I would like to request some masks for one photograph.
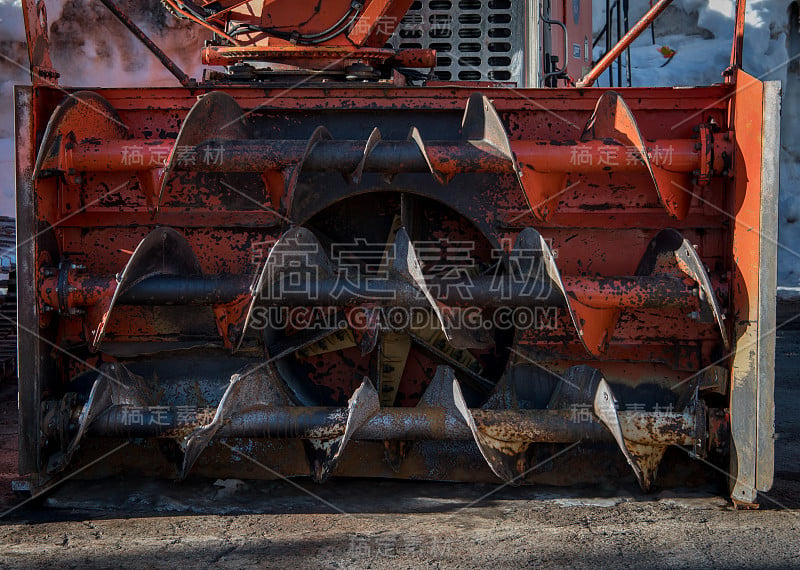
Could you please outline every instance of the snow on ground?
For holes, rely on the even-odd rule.
[[[744,64],[746,71],[763,79],[781,80],[784,86],[782,130],[780,216],[779,280],[782,285],[800,287],[800,129],[794,128],[800,118],[800,36],[797,22],[790,26],[788,10],[792,0],[748,0]],[[95,0],[46,0],[50,24],[51,53],[64,85],[106,86],[175,85],[175,79]],[[720,74],[728,65],[733,32],[734,0],[676,0],[657,21],[655,46],[648,30],[634,43],[630,53],[633,86],[701,85],[722,81]],[[25,82],[27,77],[27,54],[25,50],[20,0],[0,0],[0,97],[6,104],[0,106],[0,215],[13,215],[13,146],[11,142],[13,118],[10,100],[13,85]],[[158,7],[158,0],[123,0],[120,4],[154,39],[192,75],[200,76],[199,55],[205,32],[198,27],[174,19]],[[649,8],[650,0],[630,0],[630,18],[631,24]],[[603,27],[605,0],[595,0],[594,19],[595,33]],[[665,45],[677,53],[668,64],[658,49]],[[604,74],[597,85],[608,85],[608,74]],[[595,58],[601,55],[603,46],[595,48]]]

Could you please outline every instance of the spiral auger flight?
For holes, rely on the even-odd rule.
[[[458,136],[450,139],[425,140],[418,125],[411,127],[405,140],[387,140],[376,125],[365,141],[335,139],[326,126],[318,126],[307,139],[258,138],[250,121],[253,111],[244,111],[232,96],[216,90],[201,96],[187,114],[174,140],[134,137],[111,104],[95,92],[80,91],[70,95],[50,118],[34,172],[35,179],[60,173],[68,179],[84,168],[132,172],[156,221],[162,204],[171,200],[176,177],[193,172],[218,173],[223,179],[225,173],[249,173],[260,177],[270,201],[268,207],[280,213],[291,224],[301,171],[339,171],[349,184],[359,185],[365,173],[379,172],[389,181],[400,172],[429,172],[441,185],[448,185],[456,174],[485,172],[514,175],[535,219],[546,221],[557,211],[571,175],[646,172],[663,209],[673,218],[681,221],[688,214],[695,191],[728,166],[727,145],[711,125],[699,125],[699,142],[677,139],[646,141],[632,112],[620,94],[608,90],[600,96],[577,141],[511,139],[497,110],[486,96],[475,92],[467,99]],[[123,148],[137,148],[136,160],[118,151]]]
[[[283,434],[301,408],[271,362],[298,353],[318,355],[356,345],[364,355],[379,350],[378,378],[364,378],[343,409],[326,411],[324,424],[304,430],[301,435],[313,479],[324,482],[334,471],[349,441],[368,431],[369,422],[392,407],[411,344],[400,340],[406,334],[424,346],[437,336],[453,350],[463,351],[477,347],[473,333],[458,330],[448,318],[455,305],[465,299],[436,298],[422,271],[422,263],[404,227],[398,228],[387,248],[384,278],[336,292],[338,270],[313,232],[300,226],[281,234],[256,276],[232,276],[210,283],[214,289],[228,296],[210,295],[209,283],[186,237],[172,228],[157,228],[142,240],[116,277],[83,275],[87,283],[112,283],[112,287],[84,309],[84,321],[90,350],[102,350],[102,338],[118,304],[152,302],[147,291],[157,291],[161,303],[180,302],[186,291],[204,296],[220,335],[219,345],[236,353],[252,325],[258,308],[271,305],[338,305],[347,310],[376,309],[370,295],[380,291],[383,304],[418,308],[431,316],[428,322],[438,333],[427,328],[389,329],[377,320],[365,319],[365,327],[334,330],[310,326],[315,332],[287,350],[232,376],[210,422],[177,439],[184,453],[180,473],[186,477],[209,444],[230,422],[242,420],[242,429],[255,437],[261,428]],[[573,430],[562,425],[571,406],[582,405],[592,408],[589,424],[605,427],[624,453],[643,489],[650,488],[667,445],[689,442],[701,403],[695,397],[689,406],[667,418],[685,424],[681,438],[661,440],[643,437],[633,419],[620,420],[612,390],[598,369],[583,365],[566,369],[546,411],[520,408],[513,384],[502,378],[495,386],[472,368],[440,365],[414,409],[429,416],[435,409],[445,423],[458,423],[464,437],[470,435],[494,474],[509,483],[520,483],[534,466],[539,432],[527,417],[544,414],[558,434],[547,436],[550,443],[573,443],[584,437],[604,439],[597,427]],[[634,275],[598,279],[562,277],[547,241],[533,227],[521,230],[508,256],[508,274],[473,277],[455,288],[479,299],[496,294],[497,302],[516,306],[550,304],[564,307],[587,354],[602,357],[614,335],[614,327],[623,312],[662,306],[693,306],[697,319],[715,323],[722,343],[728,345],[722,310],[709,276],[690,244],[676,230],[663,230],[651,241]],[[107,366],[97,379],[75,435],[58,465],[66,464],[94,421],[104,413],[111,425],[114,407],[143,406],[150,400],[134,387],[143,385],[122,363]],[[457,375],[482,382],[489,394],[483,408],[471,410],[459,386]],[[413,439],[402,439],[399,428],[384,439],[388,461],[399,469]],[[617,295],[591,295],[615,281]],[[394,423],[419,421],[419,414],[404,418],[399,407]],[[393,362],[383,348],[402,345]],[[658,423],[661,417],[645,415],[644,421]],[[489,416],[501,410],[499,425]],[[124,425],[109,430],[124,431]]]
[[[529,483],[545,448],[573,456],[585,444],[608,443],[618,447],[643,489],[652,487],[667,446],[691,446],[703,454],[723,436],[719,414],[709,411],[700,391],[724,391],[724,379],[692,381],[693,393],[668,388],[674,369],[659,380],[657,399],[632,412],[629,388],[618,372],[658,376],[672,363],[659,345],[646,354],[637,348],[667,339],[692,360],[678,371],[701,369],[732,346],[728,304],[730,272],[721,271],[722,255],[702,255],[703,247],[717,243],[691,228],[687,216],[707,223],[709,188],[725,179],[731,143],[717,128],[702,123],[695,138],[648,139],[620,93],[602,91],[568,138],[526,134],[501,103],[479,92],[468,95],[459,123],[434,130],[422,121],[379,121],[352,137],[342,137],[342,128],[315,116],[284,122],[268,103],[246,107],[229,92],[212,91],[198,97],[172,131],[125,124],[133,115],[93,92],[79,91],[68,96],[49,119],[32,178],[78,194],[105,172],[126,183],[118,209],[137,208],[137,239],[130,238],[99,266],[61,242],[43,257],[38,293],[42,327],[58,326],[99,365],[93,388],[48,469],[54,474],[67,465],[88,437],[129,437],[139,433],[172,441],[175,476],[182,478],[200,472],[221,452],[215,441],[281,440],[281,453],[305,459],[286,463],[286,470],[321,481],[352,468],[352,456],[378,453],[388,476],[439,472],[429,463],[431,442],[455,442],[477,452],[482,470],[510,484]],[[195,400],[159,392],[159,366],[181,350],[209,361],[209,377],[196,383],[207,413],[187,421],[178,410]],[[620,221],[627,200],[654,221],[640,231],[622,263],[602,223],[630,232]],[[495,319],[501,311],[554,309],[555,320],[544,328],[530,323],[501,330]],[[467,269],[454,267],[450,252],[431,262],[426,255],[461,237],[480,244]],[[529,353],[550,355],[536,362],[554,385],[536,387],[537,399],[523,395],[532,388],[516,381]],[[350,239],[378,256],[354,278],[336,246]],[[277,310],[312,316],[300,327],[281,328],[271,320]],[[600,237],[592,252],[571,250],[570,242],[582,228]],[[426,318],[399,324],[386,316],[400,309]],[[598,206],[592,192],[607,185],[615,202]],[[260,259],[247,260],[244,254],[257,243],[267,244]],[[480,326],[465,328],[463,316],[476,309]],[[567,233],[576,211],[582,217],[573,236]],[[666,401],[671,407],[668,413],[656,411]]]

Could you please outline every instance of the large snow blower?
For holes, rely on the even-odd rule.
[[[60,87],[48,54],[46,11],[42,1],[24,0],[33,85],[16,88],[20,426],[20,471],[35,489],[68,475],[99,477],[121,472],[177,478],[190,475],[245,478],[363,476],[460,481],[567,484],[633,475],[643,489],[684,483],[697,465],[727,472],[736,504],[750,505],[771,486],[773,466],[773,374],[779,88],[741,72],[742,1],[731,65],[722,84],[691,88],[589,88],[603,67],[591,69],[591,7],[589,2],[352,0],[163,0],[170,11],[214,32],[201,57],[217,69],[193,81],[110,0],[101,0],[175,75],[182,86],[88,89]],[[648,23],[635,25],[610,58]],[[661,0],[647,16],[650,20],[669,3]]]

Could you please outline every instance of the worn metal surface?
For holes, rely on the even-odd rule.
[[[182,430],[188,432],[181,444],[184,454],[181,470],[181,478],[187,476],[196,461],[221,428],[231,420],[234,415],[242,416],[248,410],[259,409],[290,405],[291,401],[279,383],[270,378],[271,370],[262,368],[248,369],[232,376],[228,387],[217,406],[213,419],[208,424],[196,426],[185,425],[178,421],[177,412],[172,417],[172,424],[164,432],[175,434]],[[115,431],[113,420],[107,416],[102,420],[112,434],[119,435],[119,425],[131,424],[130,422],[120,421]],[[146,425],[153,425],[153,421],[147,421]],[[100,422],[94,422],[99,428]],[[123,417],[131,417],[129,413]]]
[[[44,0],[27,0],[23,3],[22,10],[24,19],[30,66],[30,76],[32,85],[47,85],[54,86],[58,85],[59,74],[55,71],[50,56],[49,45],[47,11]]]
[[[613,436],[592,416],[576,422],[573,410],[499,410],[470,409],[470,413],[477,426],[508,438],[508,442],[519,440],[528,443],[570,443],[582,440],[594,442],[613,442]],[[286,438],[315,439],[322,432],[343,433],[348,411],[344,408],[297,407],[272,407],[266,411],[237,411],[236,415],[214,425],[220,437],[282,439]],[[353,440],[473,440],[473,435],[468,426],[459,415],[445,409],[412,407],[408,408],[382,408],[352,433]],[[117,406],[96,419],[89,428],[89,434],[101,437],[169,437],[182,430],[204,426],[179,421],[181,411],[173,405],[153,413],[145,406]],[[635,443],[688,446],[694,444],[695,419],[688,413],[623,412],[619,412],[620,427],[627,439]],[[129,419],[135,415],[138,423],[132,424]]]
[[[170,228],[162,228],[152,232],[141,241],[115,282],[101,294],[97,304],[92,305],[85,318],[86,336],[89,347],[93,352],[99,348],[107,325],[119,296],[135,284],[155,275],[198,276],[202,271],[190,246],[179,232]]]
[[[112,109],[125,130],[96,140],[57,117],[51,130],[74,145],[43,144],[40,175],[25,195],[37,201],[36,223],[51,230],[34,240],[38,249],[25,294],[37,308],[59,305],[34,322],[47,340],[65,349],[47,360],[53,369],[28,396],[37,399],[87,398],[86,370],[111,362],[143,367],[159,406],[186,405],[217,409],[228,381],[201,396],[188,369],[164,379],[178,349],[202,367],[228,366],[238,359],[268,368],[297,406],[264,412],[233,406],[202,437],[191,473],[252,472],[213,440],[224,436],[280,473],[325,476],[336,474],[463,479],[493,477],[485,462],[489,449],[514,448],[517,459],[493,472],[509,480],[575,440],[609,442],[610,434],[589,407],[589,420],[573,425],[571,404],[546,410],[553,388],[574,366],[591,365],[614,387],[624,447],[641,466],[647,454],[637,447],[657,441],[724,449],[725,430],[714,423],[715,435],[687,433],[688,407],[705,368],[719,362],[731,337],[730,315],[737,302],[727,214],[737,215],[725,196],[732,181],[723,174],[738,135],[727,121],[729,85],[676,91],[632,89],[622,94],[601,90],[529,90],[521,93],[542,105],[531,107],[522,96],[499,89],[302,89],[290,94],[247,88],[213,92],[197,101],[198,92],[183,89],[99,90],[103,105],[75,106],[93,124],[102,125],[96,109]],[[169,259],[159,254],[159,269],[126,285],[109,313],[100,350],[92,356],[79,311],[118,289],[138,246],[160,232],[179,234],[181,270],[162,272]],[[164,446],[142,455],[142,468],[181,464],[179,449],[187,429],[210,425],[124,426],[117,408],[87,427],[75,459],[99,453],[115,440],[96,436],[104,428],[117,435],[150,434]],[[557,311],[539,323],[465,337],[441,324],[451,312],[474,304],[486,318],[503,308],[550,306]],[[398,295],[392,302],[366,298],[356,290],[335,299],[326,292],[349,261],[333,244],[353,244],[361,256],[371,243],[389,276],[367,271],[370,285]],[[306,310],[327,306],[362,321],[316,331],[261,329],[261,309],[285,304]],[[425,307],[436,327],[382,329],[379,308],[405,305]],[[707,177],[678,208],[667,198],[652,173],[660,167],[671,182],[701,169]],[[458,378],[466,413],[451,414],[441,389],[428,392],[439,366],[451,367]],[[469,299],[447,286],[446,272],[456,267],[446,243],[468,243]],[[353,423],[344,408],[367,376],[378,383],[369,393],[385,406]],[[40,139],[63,94],[39,87],[31,110]],[[301,436],[321,428],[316,461],[299,452],[298,441],[239,437],[260,434]],[[290,288],[278,295],[264,295],[277,277],[318,284],[314,295]],[[498,392],[513,376],[516,404],[481,410]],[[719,126],[704,151],[693,127],[714,122]],[[411,342],[391,362],[385,358],[398,337]],[[651,484],[658,458],[648,462],[643,484]],[[216,135],[230,120],[237,124],[231,137]],[[450,444],[419,439],[442,435],[459,440]],[[700,396],[726,398],[721,386]],[[182,394],[179,403],[170,404],[169,390]],[[672,407],[662,422],[654,411]],[[222,161],[206,159],[222,147]],[[449,468],[439,464],[463,453]],[[58,267],[86,266],[63,274]],[[473,443],[480,436],[486,453]]]
[[[554,86],[589,60],[589,19],[574,2],[571,21],[565,5],[462,2],[415,5],[430,21],[413,35],[458,36],[458,62],[432,50],[452,51],[456,40],[387,46],[412,0],[164,1],[173,12],[216,33],[202,53],[204,62],[228,66],[193,83],[107,0],[103,1],[182,81],[184,88],[61,90],[45,86],[58,77],[49,61],[45,5],[23,0],[34,87],[18,89],[16,101],[20,300],[20,471],[40,485],[73,463],[94,460],[121,440],[137,439],[135,456],[111,459],[85,476],[135,469],[164,475],[263,476],[376,476],[441,479],[568,482],[591,471],[615,472],[624,456],[644,490],[652,487],[670,444],[721,465],[730,458],[734,501],[747,506],[772,483],[773,314],[777,88],[740,73],[744,2],[739,2],[731,67],[726,85],[687,89],[504,90],[491,86],[532,67],[507,55],[486,56],[469,38],[487,29],[489,53],[520,53],[522,12],[542,22],[543,84]],[[458,82],[406,88],[436,64],[458,71]],[[589,86],[610,59],[648,24],[643,19],[585,80]],[[426,319],[397,322],[390,311],[408,308]],[[670,2],[661,0],[647,14],[652,19]]]
[[[616,92],[608,91],[603,94],[598,101],[595,111],[587,123],[581,136],[583,142],[595,139],[612,139],[635,150],[649,173],[660,200],[670,215],[678,219],[685,218],[691,205],[694,182],[687,174],[676,173],[673,165],[654,165],[650,158],[650,153],[634,116],[627,104]],[[700,157],[701,161],[706,157]]]
[[[776,297],[773,293],[777,288],[778,210],[779,181],[780,117],[781,86],[778,82],[772,81],[764,83],[764,102],[762,136],[761,195],[761,209],[759,223],[761,234],[759,249],[759,287],[758,292],[759,314],[758,398],[757,457],[756,488],[762,492],[772,488],[775,466],[775,406],[774,402],[776,335],[769,331],[776,331]]]
[[[153,208],[157,212],[162,202],[169,199],[169,193],[173,188],[175,171],[179,164],[189,162],[184,155],[185,149],[195,147],[208,138],[209,132],[213,132],[215,140],[226,141],[232,139],[248,138],[248,127],[241,109],[234,98],[222,92],[214,91],[199,98],[184,119],[176,139],[169,149],[169,155],[161,169],[156,160],[156,173],[159,181],[158,194],[154,199]],[[147,165],[154,163],[151,157]],[[127,145],[133,144],[128,140]]]
[[[381,140],[380,131],[373,130],[368,141],[321,139],[310,151],[303,164],[304,170],[351,173],[355,171],[387,173],[412,172],[423,173],[432,170],[440,177],[473,172],[512,173],[514,167],[509,161],[510,154],[497,155],[472,143],[455,140]],[[175,169],[208,172],[232,171],[253,172],[282,169],[299,162],[308,145],[307,140],[239,139],[214,134],[210,139],[206,133],[196,149],[194,145],[180,153],[184,160]],[[513,140],[508,143],[517,156],[533,169],[581,173],[596,173],[612,170],[616,172],[643,172],[647,168],[644,162],[627,160],[625,148],[616,143],[601,141]],[[61,157],[65,162],[61,169],[112,171],[129,171],[137,169],[137,164],[126,160],[124,147],[140,144],[144,163],[148,164],[177,146],[174,141],[166,139],[133,141],[125,139],[79,141],[66,156]],[[648,144],[653,147],[671,148],[670,170],[689,172],[699,168],[712,169],[714,163],[695,148],[695,143],[689,139],[661,139]],[[225,149],[231,156],[223,163],[202,160],[224,140]],[[577,164],[571,154],[579,149],[584,155],[585,161]],[[661,165],[665,163],[664,157],[655,155],[652,162]],[[723,136],[712,137],[712,143],[722,144]],[[359,182],[360,178],[352,177],[351,182]],[[604,164],[600,159],[616,163]],[[223,92],[211,92],[218,96]]]
[[[584,304],[596,307],[640,308],[679,307],[694,311],[707,307],[706,297],[700,298],[695,287],[676,276],[635,275],[622,277],[563,277],[564,286],[569,295]],[[513,275],[430,279],[427,283],[431,295],[441,302],[464,303],[466,299],[483,307],[514,306],[561,305],[564,301],[563,294],[535,274],[525,283]],[[252,278],[247,275],[203,275],[189,276],[161,274],[145,278],[119,294],[118,303],[129,305],[199,305],[231,302],[249,290]],[[268,298],[273,305],[346,306],[367,298],[371,294],[378,296],[393,296],[392,305],[429,307],[430,303],[421,291],[398,279],[362,279],[353,283],[349,291],[339,292],[336,277],[327,277],[310,285],[311,295],[301,291],[283,290],[276,292]],[[86,307],[100,302],[103,292],[114,287],[115,277],[82,274],[71,278],[69,284],[77,290],[65,292],[69,306]],[[49,306],[57,306],[60,293],[57,276],[42,279],[38,292]],[[497,289],[505,291],[507,298],[497,298]],[[286,276],[299,272],[287,270]]]
[[[773,155],[778,133],[764,131],[777,115],[776,87],[768,87],[739,70],[736,77],[740,87],[733,102],[733,118],[737,131],[737,155],[734,193],[731,199],[736,209],[732,239],[733,252],[736,268],[733,281],[734,289],[735,344],[732,363],[730,404],[731,416],[731,446],[732,499],[743,505],[754,505],[758,490],[768,490],[771,485],[773,448],[774,414],[773,390],[774,376],[774,298],[762,288],[774,285],[776,251],[775,230],[775,215],[776,168]],[[765,462],[761,464],[759,457],[763,452]]]
[[[43,153],[37,170],[53,174],[85,169],[124,172],[140,170],[139,182],[150,204],[152,179],[161,188],[154,207],[158,208],[177,169],[193,172],[266,172],[264,182],[274,204],[288,200],[287,214],[291,212],[300,170],[328,172],[340,170],[351,184],[359,184],[364,170],[390,176],[403,172],[431,172],[439,183],[446,184],[458,173],[486,172],[495,174],[515,173],[533,214],[544,221],[558,209],[558,198],[567,188],[567,174],[598,175],[604,173],[649,172],[662,204],[671,215],[680,220],[687,215],[694,183],[690,174],[700,171],[704,184],[713,176],[728,171],[730,150],[730,133],[713,134],[706,128],[707,150],[688,139],[665,139],[646,143],[629,108],[618,94],[609,90],[598,99],[595,110],[585,125],[579,141],[537,140],[511,140],[491,100],[479,93],[472,93],[465,106],[460,132],[460,141],[424,141],[415,126],[405,141],[384,141],[378,127],[373,128],[367,141],[334,141],[325,126],[317,128],[307,140],[249,140],[251,127],[236,100],[217,90],[197,100],[184,121],[177,140],[128,140],[127,129],[98,138],[79,134],[68,142],[60,133],[72,125],[68,113],[74,106],[70,99],[64,106],[64,117],[57,115],[52,120],[47,153]],[[107,119],[117,115],[106,101],[96,101],[105,110],[98,117],[104,127],[119,130],[120,121]],[[208,160],[220,148],[226,153],[226,160]],[[137,148],[137,160],[131,161],[126,149]],[[217,126],[210,140],[205,129]],[[160,167],[165,153],[169,154],[165,169]]]
[[[47,345],[39,330],[39,317],[33,289],[37,280],[37,253],[40,241],[27,237],[37,234],[39,226],[32,175],[34,170],[36,131],[33,90],[29,87],[15,87],[15,139],[19,147],[15,154],[16,165],[17,235],[23,237],[18,240],[17,259],[18,294],[19,298],[17,317],[18,331],[19,419],[19,470],[21,474],[36,474],[42,469],[40,440],[42,385],[47,377],[55,373],[47,359]]]
[[[355,79],[374,79],[380,77],[378,67],[392,60],[399,66],[432,68],[435,62],[433,49],[383,48],[412,4],[412,0],[366,0],[362,3],[343,0],[333,0],[321,5],[311,1],[261,3],[245,1],[202,2],[198,5],[175,0],[163,0],[174,14],[191,20],[214,32],[218,38],[203,49],[203,62],[210,65],[232,65],[244,62],[267,61],[286,71],[298,68],[330,73],[343,71]]]
[[[736,72],[742,69],[744,40],[745,21],[746,17],[746,0],[736,0],[735,7],[735,20],[733,40],[730,61],[730,68],[726,71],[727,81],[736,81]]]
[[[153,391],[161,389],[119,364],[104,365],[79,415],[71,406],[71,398],[65,398],[65,406],[47,421],[46,440],[60,442],[64,453],[52,455],[48,471],[57,472],[67,465],[87,434],[103,437],[156,437],[180,441],[183,454],[179,476],[186,477],[214,438],[266,438],[272,440],[304,440],[313,479],[324,482],[336,469],[350,440],[383,442],[391,469],[401,471],[414,440],[473,441],[493,472],[508,483],[519,483],[537,466],[537,450],[544,444],[617,441],[645,490],[649,490],[667,445],[693,446],[705,455],[707,441],[718,445],[720,428],[715,426],[715,438],[707,437],[705,409],[697,399],[684,413],[644,412],[617,412],[611,390],[597,370],[584,366],[571,368],[565,375],[565,382],[585,387],[573,400],[573,409],[564,409],[565,398],[551,399],[549,410],[521,409],[514,387],[502,380],[483,409],[469,409],[452,368],[440,366],[416,408],[380,407],[378,393],[366,377],[344,408],[295,406],[281,380],[265,366],[250,366],[233,375],[209,422],[186,415],[187,406],[178,406],[164,393],[153,407]],[[594,415],[577,415],[574,405],[594,400]],[[299,454],[296,445],[288,453]]]

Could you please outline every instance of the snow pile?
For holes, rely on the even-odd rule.
[[[632,45],[631,54],[632,81],[634,86],[703,85],[722,81],[721,73],[729,64],[734,25],[734,0],[676,0],[655,22],[656,44],[652,43],[650,29],[643,33]],[[744,59],[744,68],[750,73],[763,79],[784,80],[788,65],[787,36],[789,19],[788,10],[791,0],[748,0],[747,7]],[[649,0],[631,0],[630,19],[631,25],[650,8]],[[604,23],[604,2],[596,2],[594,17],[595,33],[599,32]],[[677,52],[672,60],[662,67],[666,60],[658,49],[665,45]],[[603,53],[604,47],[599,45],[593,51],[596,59]],[[609,85],[607,72],[597,85]]]

